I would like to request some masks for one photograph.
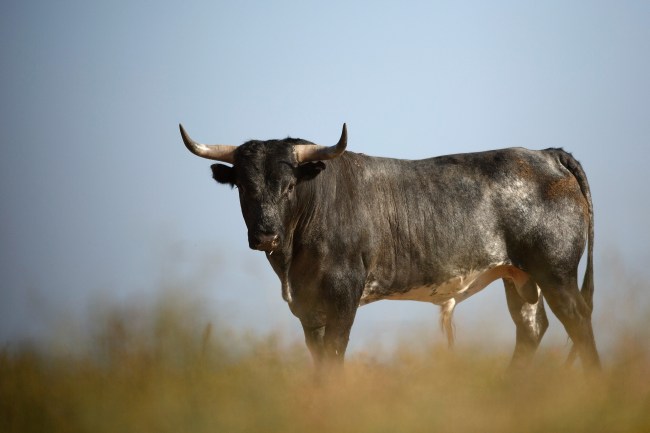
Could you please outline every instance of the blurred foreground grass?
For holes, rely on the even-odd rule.
[[[462,349],[453,353],[435,345],[417,350],[404,346],[387,359],[358,354],[349,358],[341,376],[316,385],[307,351],[301,342],[288,343],[274,336],[263,338],[238,335],[202,321],[199,315],[166,301],[151,310],[107,311],[99,315],[94,329],[73,348],[8,348],[0,352],[0,432],[243,432],[492,432],[650,432],[650,349],[637,339],[622,334],[601,375],[586,378],[579,368],[566,369],[562,366],[564,354],[541,352],[530,370],[511,378],[505,373],[510,353],[495,354]]]

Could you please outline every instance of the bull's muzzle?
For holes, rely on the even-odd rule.
[[[275,234],[256,234],[256,235],[249,237],[249,245],[251,249],[262,251],[271,252],[276,249],[279,244],[279,235]]]

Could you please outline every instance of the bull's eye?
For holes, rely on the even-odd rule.
[[[286,191],[286,195],[288,195],[292,193],[295,185],[292,183],[291,183],[287,186]]]

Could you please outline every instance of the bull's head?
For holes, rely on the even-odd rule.
[[[271,253],[283,243],[286,234],[285,229],[289,221],[290,213],[296,200],[295,187],[300,183],[314,178],[326,167],[322,161],[338,157],[344,152],[347,144],[347,131],[344,123],[339,142],[333,146],[320,146],[303,140],[287,138],[283,140],[249,141],[240,146],[220,145],[206,145],[193,141],[180,124],[180,131],[185,145],[193,153],[204,158],[225,162],[233,165],[215,164],[211,166],[214,180],[223,184],[229,184],[238,188],[242,212],[248,231],[248,239],[250,248]]]

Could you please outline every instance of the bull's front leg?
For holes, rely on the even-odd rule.
[[[342,365],[344,360],[345,355],[349,340],[349,337],[356,313],[356,307],[353,309],[346,309],[345,311],[339,312],[328,317],[328,321],[325,328],[324,339],[324,356],[325,360],[329,365],[338,366]]]
[[[299,315],[303,328],[306,343],[311,353],[316,369],[320,371],[338,367],[343,364],[351,330],[356,314],[361,290],[350,289],[349,279],[335,279],[333,284],[331,279],[323,278],[324,282],[329,280],[330,284],[324,284],[319,291],[318,301],[313,304],[309,311]],[[337,282],[346,282],[343,284],[335,284]],[[356,288],[359,285],[351,285]]]
[[[316,313],[309,314],[301,318],[306,344],[311,354],[315,366],[318,371],[327,370],[334,366],[339,366],[343,364],[344,358],[348,343],[352,325],[356,314],[356,307],[341,309],[334,308],[329,310],[327,315]]]
[[[324,346],[324,338],[326,326],[325,315],[316,312],[312,312],[300,318],[300,319],[305,337],[305,342],[311,354],[315,366],[317,370],[321,369],[323,364],[325,351]]]
[[[357,311],[365,279],[365,275],[361,268],[357,269],[353,266],[344,270],[340,269],[335,273],[330,274],[323,279],[322,296],[327,316],[325,331],[323,339],[324,349],[324,357],[327,364],[331,366],[342,366],[345,356],[351,330]]]

